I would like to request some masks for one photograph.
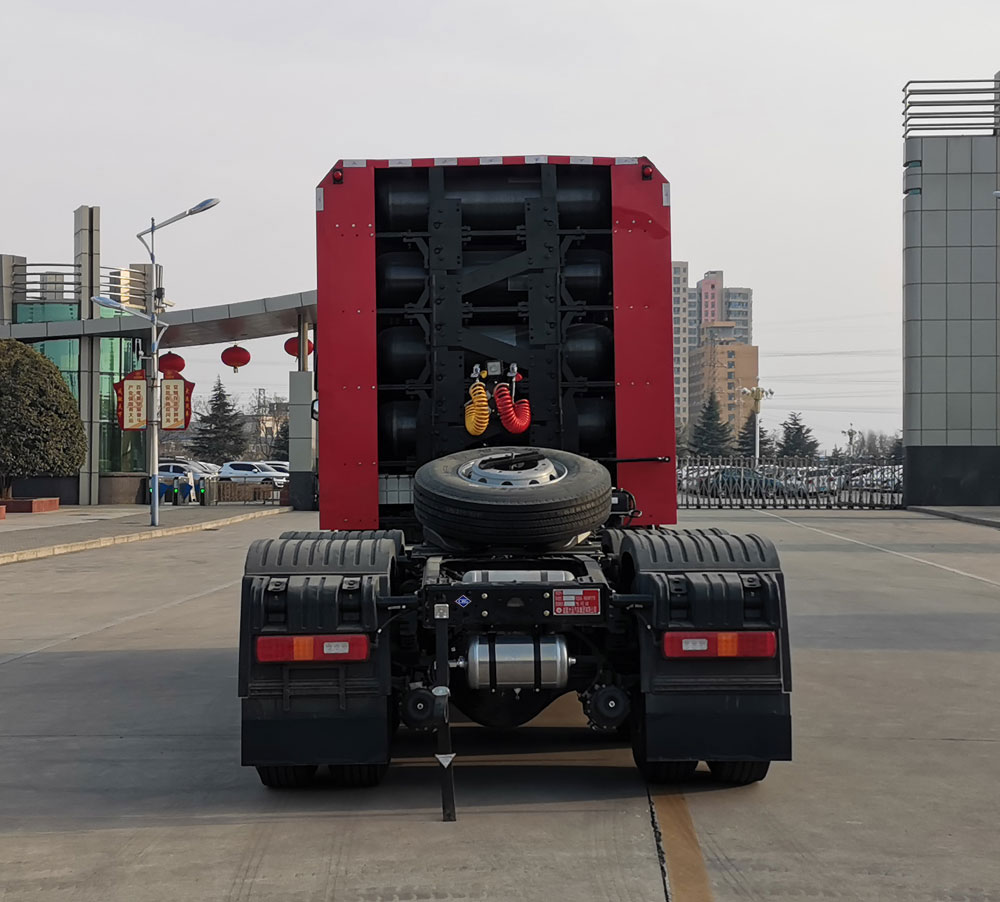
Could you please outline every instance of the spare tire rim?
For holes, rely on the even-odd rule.
[[[550,459],[530,450],[524,452],[491,454],[470,461],[458,467],[458,475],[464,480],[472,484],[499,487],[530,488],[556,483],[566,476],[567,468],[564,464]]]

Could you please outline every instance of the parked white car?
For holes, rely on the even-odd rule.
[[[263,462],[277,471],[286,475],[290,473],[289,462],[285,461],[279,461],[269,460]]]
[[[232,461],[224,463],[218,474],[219,481],[228,481],[251,484],[271,484],[277,487],[282,487],[287,484],[288,474],[282,473],[263,462]]]

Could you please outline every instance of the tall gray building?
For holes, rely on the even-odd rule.
[[[906,504],[947,505],[1000,505],[1000,394],[998,390],[998,201],[994,194],[1000,186],[1000,75],[992,79],[961,81],[910,81],[904,88],[904,247],[903,256],[904,334],[904,489]]]

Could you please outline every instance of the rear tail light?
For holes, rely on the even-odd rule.
[[[663,637],[663,654],[669,658],[709,657],[712,658],[769,658],[775,656],[777,647],[776,632],[755,630],[734,632],[666,632]]]
[[[259,636],[256,641],[256,653],[258,662],[280,662],[303,661],[325,662],[366,661],[370,655],[370,644],[368,636],[363,634],[336,634],[330,635],[280,636]]]

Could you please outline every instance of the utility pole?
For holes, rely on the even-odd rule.
[[[853,428],[853,423],[849,423],[849,430],[843,430],[840,432],[848,438],[848,454],[849,458],[854,458],[854,437],[861,433]]]

